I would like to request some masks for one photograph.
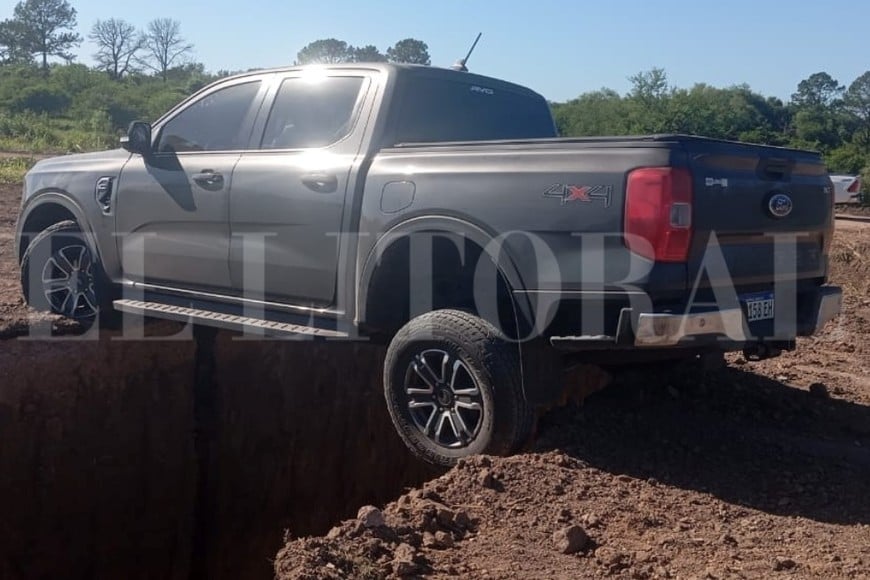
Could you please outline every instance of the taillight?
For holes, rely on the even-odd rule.
[[[633,170],[629,174],[627,183],[625,209],[625,238],[627,247],[632,251],[652,260],[663,262],[686,262],[692,237],[692,175],[687,169],[672,167],[652,167]]]
[[[859,193],[861,188],[861,184],[860,177],[856,177],[852,183],[847,189],[846,192],[855,194]]]

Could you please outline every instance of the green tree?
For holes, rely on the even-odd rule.
[[[362,47],[351,47],[350,50],[352,54],[352,60],[356,62],[387,62],[387,57],[379,51],[379,49],[373,45],[367,45]]]
[[[844,87],[841,85],[826,72],[819,72],[811,75],[806,79],[802,80],[798,85],[797,91],[792,96],[792,103],[799,108],[823,108],[830,107],[836,103],[843,95]]]
[[[7,20],[0,23],[0,64],[28,64],[32,62],[33,58],[33,53],[22,23],[14,20]]]
[[[792,95],[791,106],[793,110],[793,132],[796,145],[814,148],[827,152],[841,145],[847,132],[845,128],[845,119],[842,114],[843,86],[826,72],[818,72],[799,82],[796,92]]]
[[[602,89],[597,91],[585,93],[566,103],[556,103],[552,105],[554,117],[561,136],[573,136],[620,135],[627,133],[626,118],[627,103],[617,92],[610,89]]]
[[[34,55],[40,55],[43,70],[47,73],[49,57],[56,56],[70,63],[75,57],[69,50],[81,44],[82,37],[72,30],[76,27],[76,10],[65,0],[23,0],[15,6],[10,29],[17,34],[18,50],[26,51]]]
[[[726,139],[763,143],[782,144],[781,133],[787,124],[787,113],[783,104],[777,99],[767,99],[751,90],[748,86],[742,85],[726,88],[718,88],[703,84],[698,84],[688,90],[676,88],[666,99],[664,130],[671,132],[688,133]]]
[[[855,118],[858,124],[858,128],[853,140],[863,147],[865,153],[870,152],[870,71],[867,71],[852,82],[845,93],[844,100],[845,109]]]
[[[667,109],[669,97],[672,90],[668,83],[667,76],[663,68],[654,68],[649,71],[645,71],[629,77],[632,87],[627,97],[627,105],[626,112],[628,119],[628,128],[630,133],[659,133],[667,130]]]
[[[643,71],[629,77],[632,86],[629,97],[650,103],[661,100],[666,96],[670,89],[665,70],[661,68],[654,68],[648,71]]]
[[[88,37],[98,47],[98,51],[93,55],[100,68],[105,69],[112,80],[119,80],[130,70],[135,61],[136,55],[143,47],[144,39],[133,25],[121,19],[110,18],[106,20],[96,20]]]
[[[327,38],[314,41],[305,46],[297,53],[296,64],[302,65],[309,64],[332,64],[350,62],[354,60],[354,49],[345,42],[334,38]]]
[[[407,38],[397,42],[395,45],[387,49],[386,54],[387,59],[392,62],[403,63],[426,65],[431,65],[431,60],[428,51],[428,46],[425,42],[412,38]]]
[[[182,63],[189,56],[193,49],[193,45],[187,42],[181,35],[179,21],[168,18],[159,18],[149,22],[146,33],[144,34],[142,47],[147,56],[139,62],[151,70],[159,74],[165,83],[169,69]]]
[[[864,149],[855,143],[847,143],[842,146],[832,151],[825,156],[825,161],[828,168],[832,173],[857,174],[870,165],[870,157]]]

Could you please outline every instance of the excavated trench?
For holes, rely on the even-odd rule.
[[[322,533],[363,504],[383,502],[436,474],[431,468],[412,459],[394,433],[381,396],[382,348],[362,344],[239,340],[229,333],[198,329],[193,340],[120,341],[106,332],[97,340],[8,340],[0,343],[0,578],[266,578],[272,575],[271,562],[287,529],[294,536]]]

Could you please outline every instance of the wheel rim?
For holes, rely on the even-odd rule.
[[[409,364],[405,377],[404,392],[407,398],[407,408],[410,416],[416,426],[425,437],[440,446],[448,448],[460,448],[469,446],[479,434],[484,417],[484,402],[481,391],[474,377],[464,362],[455,355],[441,349],[428,349],[416,355]]]
[[[90,251],[83,245],[67,245],[55,251],[44,265],[42,273],[42,284],[44,295],[53,312],[72,318],[90,318],[97,314],[97,303],[94,285],[93,262]]]

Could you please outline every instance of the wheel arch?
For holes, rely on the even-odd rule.
[[[73,199],[59,191],[47,191],[32,197],[21,211],[16,229],[16,253],[19,264],[32,238],[37,234],[54,224],[66,220],[72,220],[77,223],[99,258],[101,258],[100,249],[96,243],[90,223],[84,211]]]
[[[449,216],[427,216],[408,219],[392,227],[375,242],[367,253],[357,280],[356,305],[355,311],[357,324],[366,327],[372,320],[374,310],[382,299],[374,290],[379,278],[384,276],[407,275],[410,268],[409,262],[405,259],[400,272],[393,272],[381,267],[388,260],[395,258],[394,252],[415,234],[426,233],[461,238],[474,247],[481,257],[486,252],[510,295],[511,303],[518,319],[534,321],[533,307],[525,293],[516,291],[525,289],[524,281],[516,266],[515,261],[504,246],[492,249],[497,236],[481,226],[461,219]],[[493,255],[494,250],[498,251],[497,255]],[[456,306],[454,303],[445,306]]]

